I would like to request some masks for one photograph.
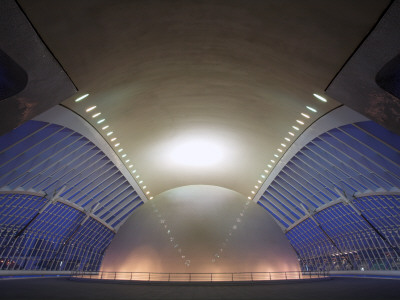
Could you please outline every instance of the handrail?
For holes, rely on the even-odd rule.
[[[324,271],[319,272],[311,271],[297,271],[275,272],[246,272],[204,273],[195,273],[151,272],[115,272],[105,271],[91,272],[77,271],[72,274],[71,277],[87,279],[108,280],[146,281],[149,282],[217,282],[229,281],[231,282],[248,281],[252,282],[257,281],[290,280],[296,280],[328,277],[328,273]]]

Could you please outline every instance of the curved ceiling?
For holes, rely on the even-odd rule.
[[[114,136],[119,139],[112,143],[119,155],[128,154],[123,160],[130,160],[143,183],[151,192],[150,196],[176,187],[194,184],[214,185],[234,190],[248,196],[265,168],[274,157],[288,132],[298,119],[304,123],[291,139],[291,143],[300,132],[320,116],[339,105],[333,98],[324,103],[313,97],[313,93],[321,94],[332,79],[375,23],[390,1],[295,1],[30,1],[20,0],[20,4],[37,31],[79,89],[78,96],[89,93],[89,97],[76,103],[74,97],[65,101],[64,105],[86,118],[109,140]],[[307,112],[306,105],[315,108],[317,113],[309,112],[309,120],[299,114]],[[114,132],[109,137],[101,128],[107,125]],[[203,159],[207,162],[196,165],[190,162]],[[84,111],[93,105],[97,106],[89,114]],[[92,118],[99,111],[102,116]],[[105,122],[97,124],[104,116]]]

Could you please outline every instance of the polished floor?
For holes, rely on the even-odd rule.
[[[331,280],[287,283],[279,283],[235,285],[184,285],[130,284],[107,283],[83,281],[72,281],[60,278],[56,279],[34,279],[0,280],[0,299],[52,299],[56,300],[61,299],[95,299],[99,300],[104,299],[116,300],[121,299],[249,299],[310,299],[338,300],[400,299],[400,280],[337,278]]]

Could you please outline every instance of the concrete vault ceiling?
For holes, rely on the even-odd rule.
[[[118,155],[126,154],[137,171],[147,188],[155,195],[176,187],[199,184],[224,187],[248,196],[265,168],[281,146],[288,134],[298,118],[306,122],[296,136],[316,119],[341,104],[331,98],[326,104],[313,97],[313,93],[324,95],[325,88],[374,25],[390,1],[196,1],[50,1],[36,1],[20,0],[19,3],[37,31],[80,91],[75,97],[66,100],[63,104],[85,118],[99,130],[107,140],[115,136],[120,145],[124,150]],[[84,111],[93,104],[97,106],[93,112],[101,112],[106,120],[101,124],[96,123],[99,119]],[[185,161],[185,151],[189,152],[189,160],[207,154],[210,160],[198,164]],[[108,124],[114,133],[109,138],[101,128]],[[87,92],[91,95],[79,103],[73,100]],[[307,112],[306,105],[315,108],[317,113]],[[301,118],[301,112],[310,114],[310,119]],[[198,153],[186,145],[201,149]]]

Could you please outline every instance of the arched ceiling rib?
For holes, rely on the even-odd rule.
[[[308,105],[318,109],[309,119],[302,119],[305,125],[296,125],[304,129],[317,118],[339,104],[333,100],[323,103],[313,97],[313,93],[322,94],[327,85],[374,24],[390,1],[308,1],[219,1],[18,1],[45,42],[77,85],[82,94],[90,93],[89,97],[78,103],[69,98],[64,104],[84,117],[100,131],[104,124],[108,124],[153,196],[174,187],[195,184],[217,185],[237,191],[248,196],[264,168],[273,157],[288,131]],[[222,159],[212,166],[199,168],[174,164],[167,151],[172,148],[198,137],[222,148]],[[100,125],[85,109],[97,105],[95,112],[101,112],[106,121]]]

